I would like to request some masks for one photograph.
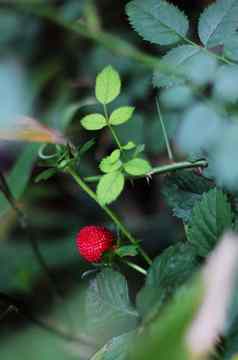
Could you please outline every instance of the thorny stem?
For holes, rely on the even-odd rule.
[[[100,206],[111,219],[115,224],[118,228],[131,243],[138,246],[138,242],[119,219],[113,211],[106,205],[101,204],[98,200],[96,195],[94,192],[77,173],[74,169],[73,167],[69,166],[65,169],[75,180],[80,187]],[[149,257],[143,249],[139,246],[138,249],[141,255],[150,266],[152,263],[151,259]]]
[[[150,177],[153,175],[167,173],[174,172],[181,169],[200,168],[198,167],[205,168],[209,165],[208,164],[207,160],[203,159],[192,162],[190,161],[177,162],[171,163],[173,164],[164,165],[152,168],[152,170],[146,174],[142,176],[138,176],[137,178],[146,177]],[[84,177],[84,181],[89,183],[92,182],[96,182],[101,179],[101,175],[96,176]]]
[[[208,166],[208,164],[207,160],[202,159],[193,162],[189,161],[180,162],[176,162],[172,164],[165,165],[157,167],[154,167],[147,175],[147,176],[151,176],[155,174],[159,174],[172,172],[183,169],[196,168],[200,167],[204,168]]]

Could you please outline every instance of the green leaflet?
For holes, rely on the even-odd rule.
[[[163,57],[161,61],[165,64],[170,65],[175,68],[177,73],[181,74],[181,76],[162,74],[161,71],[156,70],[153,79],[153,83],[155,87],[169,87],[182,84],[185,82],[184,77],[191,80],[193,82],[198,85],[202,85],[208,82],[213,79],[215,73],[216,67],[216,60],[211,55],[207,54],[202,50],[198,47],[190,45],[182,45],[174,48],[167,52],[167,54]]]
[[[224,44],[224,41],[235,33],[237,29],[238,21],[237,22],[238,14],[238,4],[237,0],[218,0],[217,2],[209,6],[202,14],[199,20],[199,36],[202,42],[205,46],[209,48]]]
[[[125,180],[124,175],[119,171],[116,171],[112,172],[102,176],[97,186],[97,195],[98,199],[101,204],[108,204],[114,201],[119,196],[123,189]]]
[[[151,169],[149,162],[143,159],[137,158],[130,160],[126,163],[124,164],[124,168],[127,173],[133,176],[141,176],[147,174]]]
[[[120,125],[128,121],[132,116],[135,109],[134,107],[126,106],[122,107],[121,107],[113,111],[110,117],[109,122],[112,125]]]
[[[95,92],[97,100],[101,103],[105,105],[111,102],[120,94],[121,86],[121,82],[120,77],[117,71],[111,66],[106,66],[101,73],[99,73],[96,79],[96,83]]]
[[[99,130],[105,127],[107,124],[105,117],[103,115],[95,113],[95,114],[86,115],[82,120],[81,118],[81,125],[87,130]]]
[[[220,190],[215,188],[206,193],[203,195],[201,201],[197,202],[194,207],[191,220],[189,224],[187,234],[188,240],[194,247],[198,255],[204,257],[212,250],[225,230],[228,230],[232,228],[233,214],[229,203],[225,194]]]
[[[176,7],[166,1],[158,0],[149,0],[145,1],[135,0],[128,3],[126,9],[131,25],[143,39],[151,42],[152,43],[163,45],[171,45],[183,39],[187,32],[189,25],[186,16]]]

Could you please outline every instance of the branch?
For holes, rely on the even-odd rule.
[[[192,161],[175,162],[171,164],[155,167],[146,174],[142,176],[138,176],[134,179],[150,177],[153,175],[167,173],[175,172],[175,171],[183,169],[200,168],[206,168],[208,165],[208,161],[204,159],[203,159],[192,162]],[[85,177],[84,180],[85,182],[90,183],[99,181],[101,177],[101,175],[97,175],[95,176]],[[127,177],[131,178],[133,177],[129,176]]]
[[[1,292],[0,293],[0,302],[2,302],[7,308],[6,312],[5,310],[4,312],[4,316],[5,315],[11,311],[14,311],[18,313],[24,318],[29,321],[33,324],[39,327],[44,330],[56,335],[57,336],[67,341],[74,342],[80,342],[85,345],[90,346],[94,346],[95,348],[95,343],[94,343],[87,338],[82,336],[78,337],[64,331],[63,329],[56,327],[49,323],[35,317],[27,308],[27,306],[18,300],[12,297]]]
[[[19,207],[16,200],[13,195],[11,191],[3,174],[0,171],[0,189],[8,201],[12,208],[16,213],[18,221],[21,227],[26,233],[29,242],[32,248],[34,254],[40,266],[44,272],[47,278],[51,288],[52,292],[55,294],[57,298],[61,300],[62,296],[58,288],[55,284],[55,281],[51,273],[43,256],[42,255],[37,242],[31,231],[28,219],[21,209]]]

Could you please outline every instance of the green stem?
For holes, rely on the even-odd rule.
[[[138,272],[146,276],[147,275],[147,271],[138,265],[131,262],[127,260],[123,260],[124,263],[128,265],[128,266],[132,268]]]
[[[175,162],[171,164],[155,167],[148,173],[142,176],[136,178],[138,178],[150,176],[157,174],[168,173],[176,171],[180,169],[199,168],[199,167],[203,168],[207,168],[208,164],[207,160],[201,159],[203,160],[198,160],[193,162],[187,161],[179,162]],[[84,181],[89,183],[92,182],[96,182],[100,180],[101,176],[102,175],[97,176],[86,177],[85,176]]]
[[[138,242],[133,236],[127,229],[110,208],[106,205],[101,204],[98,200],[96,195],[92,190],[76,172],[71,166],[70,166],[66,168],[66,171],[74,178],[77,183],[81,188],[83,190],[100,206],[111,219],[115,224],[118,228],[131,243],[138,246]],[[150,265],[153,263],[146,253],[140,246],[138,249],[140,253],[147,263]]]
[[[109,117],[106,105],[107,104],[103,104],[103,107],[106,120],[108,128],[109,128],[114,139],[118,147],[121,151],[123,150],[119,139],[115,131],[109,122]]]
[[[170,144],[167,132],[165,125],[160,108],[159,102],[157,98],[156,99],[156,104],[158,115],[162,129],[163,134],[167,150],[169,159],[172,161],[174,161],[173,153]]]
[[[191,40],[186,37],[182,37],[183,40],[189,44],[195,47],[200,49],[201,50],[214,57],[218,60],[230,65],[234,65],[234,62],[231,61],[225,58],[225,57],[215,53],[211,51],[205,47],[197,44]]]
[[[193,168],[202,167],[204,168],[208,166],[208,162],[207,161],[202,159],[203,160],[198,160],[194,162],[187,161],[181,162],[176,162],[172,164],[165,165],[153,168],[146,176],[150,176],[155,174],[159,174],[177,171],[177,170]]]

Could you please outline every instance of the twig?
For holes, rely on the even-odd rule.
[[[164,138],[168,154],[169,159],[172,161],[174,161],[173,153],[170,144],[166,128],[160,108],[159,101],[156,97],[156,104],[159,120],[161,125]]]
[[[28,240],[32,248],[34,254],[38,262],[45,274],[50,285],[52,291],[56,296],[57,298],[61,300],[62,296],[60,292],[55,284],[55,281],[51,274],[46,262],[43,257],[39,248],[38,244],[36,240],[32,234],[27,217],[19,207],[11,191],[3,174],[0,171],[0,189],[5,196],[11,206],[16,213],[18,221],[22,229],[26,232]]]
[[[82,336],[78,337],[71,334],[42,320],[37,318],[28,310],[27,306],[14,298],[1,292],[0,293],[0,301],[6,305],[7,309],[4,314],[8,313],[13,310],[35,325],[36,325],[42,329],[56,335],[57,336],[67,341],[74,342],[80,342],[88,346],[95,346],[95,343],[94,343],[87,338]]]

